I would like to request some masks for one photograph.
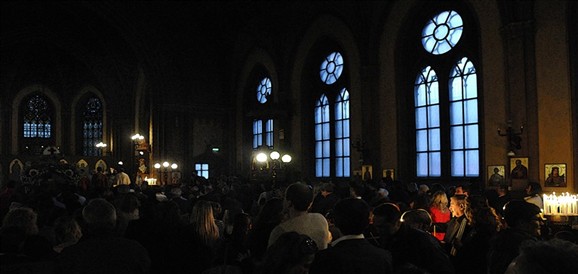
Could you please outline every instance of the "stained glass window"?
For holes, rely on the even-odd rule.
[[[82,143],[83,147],[83,155],[88,156],[101,156],[101,149],[96,147],[96,144],[102,141],[103,135],[103,112],[101,100],[95,97],[93,97],[88,99],[83,112],[83,120],[82,124],[83,130],[83,139]]]
[[[262,120],[254,120],[253,123],[253,148],[255,149],[263,145],[263,125]]]
[[[265,77],[260,82],[257,89],[257,101],[262,104],[266,103],[268,101],[268,97],[270,96],[272,92],[271,81],[269,78]]]
[[[33,95],[26,103],[23,118],[23,138],[51,138],[52,134],[52,120],[51,116],[52,110],[48,102],[43,96],[39,95]]]

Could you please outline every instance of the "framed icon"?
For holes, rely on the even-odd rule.
[[[505,166],[503,165],[488,165],[487,170],[488,186],[499,186],[505,183],[506,182],[505,178],[506,178],[505,170]]]
[[[547,187],[565,187],[567,186],[566,177],[566,164],[564,163],[559,163],[555,164],[545,164],[545,184],[543,184]]]
[[[395,169],[391,168],[387,168],[383,170],[383,172],[382,176],[384,179],[391,180],[391,181],[395,180]]]
[[[529,159],[530,158],[524,157],[512,157],[514,158],[510,158],[510,174],[509,178],[512,179],[528,179]]]

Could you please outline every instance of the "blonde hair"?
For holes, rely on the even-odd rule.
[[[445,192],[441,191],[437,191],[433,194],[432,198],[431,207],[438,208],[441,212],[445,213],[449,211],[448,205],[449,201]]]
[[[219,238],[219,230],[216,224],[215,219],[213,213],[213,208],[212,204],[208,201],[201,200],[196,203],[192,210],[192,213],[190,217],[190,221],[193,226],[194,232],[199,238],[202,242],[210,246]]]

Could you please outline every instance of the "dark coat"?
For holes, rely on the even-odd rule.
[[[433,274],[443,274],[454,273],[454,269],[449,257],[441,246],[436,238],[430,234],[426,232],[412,228],[404,224],[402,224],[399,230],[387,242],[383,244],[385,248],[389,250],[392,254],[395,269],[397,270],[409,264],[416,266]]]
[[[379,273],[392,273],[392,262],[391,255],[387,251],[372,245],[365,239],[352,239],[340,241],[337,245],[318,252],[316,255],[310,270],[310,274],[325,273],[331,274],[346,273],[362,273],[366,274]]]
[[[115,236],[112,234],[101,234],[99,235],[85,235],[77,244],[64,249],[58,258],[56,273],[105,273],[110,274],[119,273],[148,273],[152,264],[146,249],[142,245],[135,241]]]

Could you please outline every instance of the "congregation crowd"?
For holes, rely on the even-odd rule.
[[[546,225],[541,211],[540,184],[528,183],[526,199],[512,199],[506,185],[490,191],[471,185],[446,186],[440,183],[418,185],[399,181],[363,181],[360,177],[348,182],[297,182],[289,184],[245,182],[235,177],[223,176],[209,180],[195,176],[190,183],[162,186],[104,183],[95,175],[84,185],[48,181],[25,186],[21,182],[9,181],[0,191],[0,212],[3,222],[0,231],[0,273],[288,273],[538,273],[578,273],[578,249],[576,231],[569,229],[554,230]]]

